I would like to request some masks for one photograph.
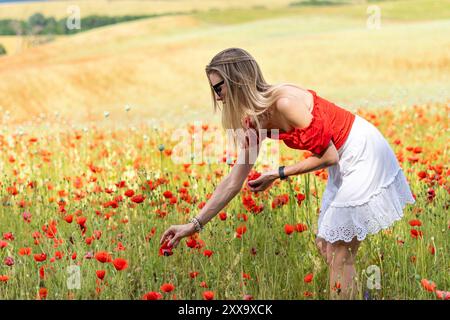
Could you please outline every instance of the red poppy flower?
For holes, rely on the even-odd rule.
[[[306,196],[304,194],[300,193],[296,195],[296,197],[298,205],[302,205],[301,204],[306,198]]]
[[[260,173],[256,171],[252,170],[248,175],[247,180],[248,178],[248,182],[249,181],[255,180],[261,176],[261,173]]]
[[[194,238],[190,237],[186,242],[186,245],[190,248],[195,248],[197,244],[197,242]]]
[[[313,293],[309,291],[305,291],[304,293],[304,297],[312,297],[313,295]]]
[[[134,196],[135,192],[134,191],[130,189],[131,190],[127,190],[125,193],[125,196],[130,197]]]
[[[113,260],[113,264],[116,270],[120,271],[125,270],[128,266],[128,261],[122,258],[117,258]]]
[[[433,255],[435,255],[435,247],[433,245],[429,245],[429,249],[428,247],[429,252]]]
[[[417,174],[420,179],[421,180],[426,178],[427,177],[427,173],[424,171],[419,171],[421,172],[417,172],[419,173]]]
[[[0,241],[0,249],[5,248],[7,245],[8,247],[8,242],[1,240]]]
[[[145,294],[144,294],[142,299],[145,300],[158,300],[162,298],[162,295],[158,292],[151,291],[153,292],[149,292]]]
[[[159,255],[162,256],[171,256],[173,254],[172,249],[172,247],[168,245],[169,241],[167,240],[166,240],[159,249]]]
[[[211,257],[211,256],[213,253],[213,251],[209,250],[204,250],[203,255],[207,257]]]
[[[288,235],[292,234],[294,231],[294,226],[287,224],[285,224],[284,229],[285,233]]]
[[[300,233],[305,231],[309,229],[308,228],[306,224],[305,224],[300,223],[296,224],[295,228],[297,232],[301,232]]]
[[[307,274],[304,278],[304,282],[306,283],[310,283],[313,279],[314,276],[313,273],[311,273]]]
[[[227,215],[226,212],[220,212],[219,215],[220,220],[225,221],[227,219]]]
[[[208,288],[208,286],[205,281],[203,281],[200,283],[200,287],[207,288]]]
[[[10,241],[14,240],[14,236],[11,232],[7,232],[3,234],[3,240],[7,240]]]
[[[244,213],[238,213],[237,215],[237,219],[241,221],[246,221],[248,220],[248,216]]]
[[[141,203],[145,200],[145,196],[141,195],[136,195],[132,197],[131,200],[132,202],[137,203]]]
[[[421,239],[423,236],[423,232],[415,229],[411,229],[410,232],[412,238],[416,239],[420,237]]]
[[[413,151],[416,155],[417,154],[422,153],[422,147],[415,147]]]
[[[73,219],[73,216],[71,215],[66,215],[68,216],[64,217],[64,220],[68,223],[72,223]]]
[[[242,226],[237,227],[236,231],[237,235],[242,236],[245,232],[246,234],[247,229],[248,228],[244,225],[240,225]]]
[[[47,288],[43,288],[43,287],[39,289],[39,298],[42,299],[46,299],[48,292]]]
[[[101,280],[103,280],[105,276],[106,272],[105,270],[97,270],[96,273],[97,277]]]
[[[164,191],[163,196],[168,199],[172,198],[173,197],[173,193],[171,191],[167,190],[168,191]]]
[[[164,283],[160,288],[162,292],[168,293],[174,290],[175,288],[175,286],[173,284],[169,283]]]
[[[409,221],[410,226],[414,227],[417,226],[421,226],[422,224],[422,222],[418,219],[414,219]]]
[[[34,260],[38,262],[42,262],[46,260],[47,257],[45,253],[40,253],[42,254],[35,254],[34,256]]]
[[[30,255],[31,253],[31,248],[29,247],[25,247],[27,248],[20,248],[19,251],[19,255],[23,256],[26,255]]]
[[[0,282],[7,282],[9,280],[9,276],[5,275],[1,275],[0,278]]]
[[[81,226],[79,227],[85,227],[85,225],[87,218],[83,216],[79,217],[77,217],[77,224]]]
[[[438,299],[445,300],[450,300],[450,292],[446,291],[444,291],[436,290],[436,296]]]
[[[426,290],[430,292],[431,292],[435,291],[436,287],[435,283],[430,281],[426,279],[422,279],[421,282],[422,287]]]
[[[198,272],[197,272],[193,271],[195,272],[190,272],[189,276],[190,274],[190,278],[194,278],[198,276],[197,275],[200,273]]]
[[[206,300],[213,300],[214,298],[214,292],[212,291],[207,291],[203,292],[203,298]]]
[[[95,254],[95,259],[102,263],[108,263],[112,261],[112,257],[111,256],[108,252],[104,251],[100,251]]]

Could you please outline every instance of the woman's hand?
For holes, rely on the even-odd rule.
[[[267,172],[263,173],[256,179],[249,181],[248,184],[250,191],[255,192],[262,191],[266,189],[278,178],[278,174],[273,171],[269,171],[271,172]]]
[[[188,224],[180,225],[173,225],[168,228],[163,234],[160,241],[160,244],[164,243],[167,240],[169,240],[168,246],[171,247],[176,247],[182,238],[192,235],[196,232],[195,227],[193,223],[186,223]]]

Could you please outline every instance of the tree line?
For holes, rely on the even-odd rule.
[[[26,20],[8,19],[0,19],[0,35],[65,35],[69,35],[104,26],[140,19],[167,15],[180,14],[178,13],[165,13],[161,14],[139,15],[111,16],[106,16],[92,15],[84,17],[80,19],[80,29],[67,27],[67,18],[62,18],[58,20],[53,17],[47,17],[40,13],[35,13]]]

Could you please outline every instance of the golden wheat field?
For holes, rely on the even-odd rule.
[[[405,207],[402,220],[363,241],[356,263],[358,300],[450,300],[449,134],[450,88],[450,0],[350,1],[346,4],[293,5],[294,1],[251,0],[247,1],[98,1],[45,1],[25,3],[0,3],[0,19],[25,19],[37,12],[60,18],[66,16],[68,5],[80,6],[82,15],[111,15],[166,13],[175,14],[115,24],[70,35],[53,36],[46,43],[32,44],[39,36],[0,36],[7,53],[0,57],[0,300],[223,300],[323,300],[331,298],[327,267],[314,243],[320,202],[328,177],[326,168],[285,181],[278,180],[265,192],[251,193],[246,183],[240,192],[201,232],[182,240],[173,251],[159,244],[161,235],[170,225],[184,223],[204,207],[219,183],[229,173],[237,156],[234,150],[225,150],[221,142],[220,114],[214,114],[205,67],[216,53],[228,47],[244,47],[256,58],[268,83],[292,82],[311,90],[373,123],[387,139],[411,187],[416,203]],[[265,142],[265,154],[279,157],[277,164],[290,165],[309,157],[311,153],[290,149],[276,141]],[[381,24],[375,29],[368,26],[368,7],[375,5],[381,12]],[[245,182],[277,166],[259,159]],[[370,286],[374,265],[379,273],[380,287]],[[202,146],[200,158],[191,158],[191,148]]]
[[[9,55],[0,59],[0,107],[11,112],[11,121],[25,121],[41,114],[51,115],[57,110],[63,117],[72,121],[100,121],[105,110],[111,113],[111,119],[120,120],[120,111],[126,105],[134,106],[136,119],[155,118],[168,121],[181,112],[184,120],[191,121],[206,111],[216,123],[219,116],[213,115],[204,67],[215,53],[228,46],[247,47],[259,61],[269,83],[292,82],[319,90],[325,96],[349,108],[389,106],[393,104],[410,105],[416,102],[446,101],[449,97],[448,83],[450,65],[449,50],[450,20],[440,18],[441,13],[436,14],[437,18],[432,20],[417,19],[416,11],[428,9],[430,1],[408,1],[408,7],[403,1],[379,2],[382,13],[386,6],[387,18],[382,17],[380,30],[367,29],[367,5],[325,8],[284,7],[280,4],[278,9],[250,8],[239,10],[205,11],[188,15],[153,18],[99,28],[68,37],[58,37],[56,41],[24,51],[20,54]],[[408,21],[400,9],[413,11],[412,17]],[[435,12],[446,12],[445,1],[438,1],[442,5]]]

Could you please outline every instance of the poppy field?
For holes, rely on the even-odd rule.
[[[212,195],[215,187],[231,169],[236,153],[227,159],[224,149],[218,153],[216,162],[176,163],[173,159],[178,141],[171,140],[172,128],[141,126],[137,128],[118,129],[89,127],[82,129],[26,130],[18,132],[14,127],[4,127],[0,135],[0,196],[0,299],[251,299],[329,299],[327,266],[313,243],[321,197],[328,176],[325,169],[283,181],[278,180],[265,192],[251,193],[245,183],[240,193],[207,224],[204,231],[181,241],[178,247],[172,249],[160,245],[160,236],[169,225],[183,223],[198,213]],[[376,125],[390,143],[410,184],[417,203],[405,206],[404,217],[391,228],[370,236],[363,242],[357,257],[359,299],[450,299],[449,233],[450,229],[449,207],[448,104],[437,103],[400,108],[359,109],[355,112]],[[197,129],[191,124],[186,127],[185,143],[191,143],[190,136],[196,129],[202,133],[202,148],[215,143],[214,136],[221,130],[205,123]],[[287,165],[309,156],[308,152],[290,149],[283,145],[280,149],[280,163]],[[257,162],[248,180],[268,169],[267,165]]]

